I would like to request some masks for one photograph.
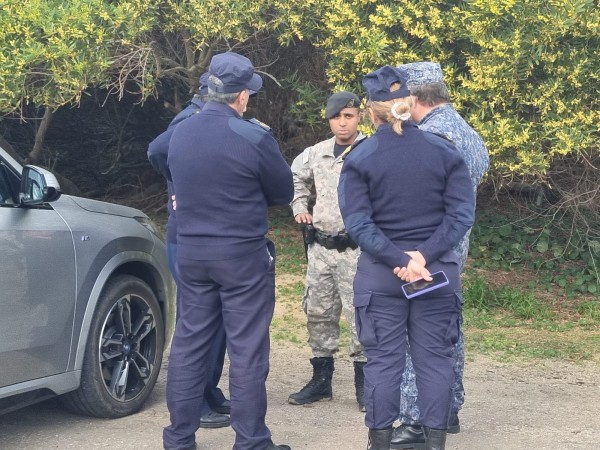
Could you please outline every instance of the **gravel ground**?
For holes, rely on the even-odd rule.
[[[460,415],[462,430],[460,434],[448,436],[447,450],[472,450],[493,449],[516,450],[533,449],[600,450],[600,378],[598,366],[593,364],[579,365],[553,361],[523,364],[504,364],[483,356],[474,356],[468,361],[465,373],[466,403]],[[334,400],[307,406],[293,406],[286,403],[288,395],[302,387],[309,377],[309,350],[275,343],[272,353],[272,367],[268,382],[269,407],[267,420],[275,442],[290,444],[293,449],[320,450],[366,450],[366,431],[362,413],[358,412],[354,399],[352,362],[343,356],[337,358],[334,379]],[[105,420],[74,416],[63,411],[55,400],[20,410],[0,417],[0,450],[94,449],[161,449],[161,429],[169,423],[165,400],[165,369],[145,409],[138,414],[117,420]],[[211,430],[201,430],[196,434],[200,450],[232,449],[234,433],[230,428]]]

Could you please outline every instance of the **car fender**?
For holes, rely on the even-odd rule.
[[[128,251],[114,255],[104,266],[99,273],[89,295],[80,328],[80,332],[75,341],[76,348],[72,359],[69,363],[70,368],[79,372],[82,368],[86,344],[90,331],[92,319],[102,292],[107,282],[114,273],[124,273],[118,270],[128,263],[142,263],[152,268],[152,276],[156,281],[156,286],[150,286],[155,293],[161,305],[165,327],[165,349],[167,349],[174,329],[174,284],[172,278],[166,279],[162,275],[165,271],[159,269],[160,265],[151,254],[138,251]]]

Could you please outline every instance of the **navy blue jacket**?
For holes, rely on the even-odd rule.
[[[153,140],[149,145],[147,154],[150,162],[154,169],[163,175],[167,181],[168,197],[168,207],[167,234],[166,238],[168,244],[175,244],[177,231],[176,214],[172,207],[172,202],[171,197],[173,193],[173,186],[170,173],[167,162],[170,140],[175,128],[180,122],[194,114],[200,112],[205,103],[195,96],[187,107],[176,115],[170,123],[167,129]]]
[[[388,124],[381,125],[373,135],[362,142],[348,154],[344,162],[338,187],[339,204],[346,228],[351,237],[359,244],[360,248],[391,268],[406,267],[411,258],[404,251],[419,250],[429,265],[455,246],[474,222],[475,197],[467,166],[461,156],[450,142],[436,135],[419,130],[413,122],[403,124],[403,135],[396,134]]]
[[[268,206],[289,204],[293,197],[293,185],[291,169],[281,154],[279,147],[270,130],[252,122],[242,119],[237,112],[227,105],[212,102],[208,102],[202,111],[185,120],[176,127],[171,138],[168,164],[173,180],[177,206],[179,255],[188,258],[202,260],[214,260],[234,258],[256,250],[265,244],[268,227]]]

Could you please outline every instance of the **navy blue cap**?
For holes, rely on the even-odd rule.
[[[249,59],[239,54],[232,52],[226,52],[212,56],[209,68],[209,75],[208,84],[209,88],[218,93],[236,93],[248,89],[252,92],[257,92],[262,86],[263,81],[261,77],[254,73],[254,67]]]
[[[374,101],[386,101],[397,98],[401,98],[411,96],[407,86],[408,75],[406,71],[392,66],[385,66],[364,76],[361,82],[367,93],[367,99]],[[400,83],[400,88],[392,93],[389,88],[395,83]]]
[[[199,81],[199,94],[202,95],[208,95],[208,84],[209,74],[210,73],[206,72],[200,76]]]
[[[444,83],[443,72],[439,63],[427,61],[417,62],[404,64],[398,67],[404,70],[408,73],[408,85],[424,85],[432,83]]]

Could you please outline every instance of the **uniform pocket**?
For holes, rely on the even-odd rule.
[[[377,339],[373,322],[369,315],[368,308],[372,297],[372,293],[354,293],[354,304],[356,313],[355,315],[357,336],[360,342],[363,346],[368,346],[377,344]]]
[[[453,299],[455,303],[451,316],[448,328],[446,334],[446,340],[448,340],[454,345],[458,342],[460,331],[460,320],[463,300],[463,296],[462,291],[455,291]]]

